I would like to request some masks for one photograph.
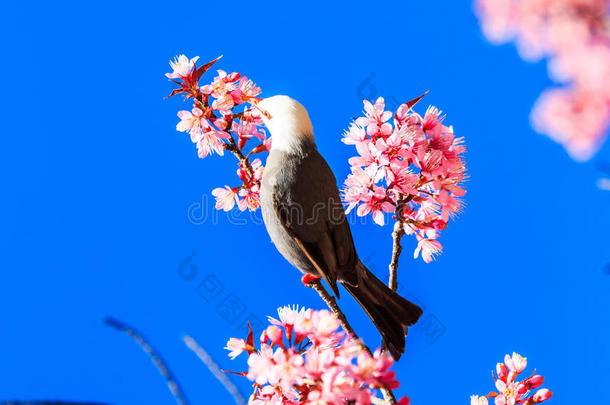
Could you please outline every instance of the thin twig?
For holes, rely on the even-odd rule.
[[[201,346],[190,336],[186,335],[183,339],[188,348],[192,350],[207,367],[216,378],[226,389],[233,397],[235,401],[238,405],[244,405],[248,403],[241,394],[236,386],[218,366],[215,362],[202,346]]]
[[[181,405],[188,405],[190,404],[178,382],[169,368],[160,355],[138,331],[118,320],[109,317],[104,319],[104,321],[107,325],[125,333],[134,339],[153,362],[166,381],[169,389],[177,402]]]
[[[311,281],[308,285],[316,291],[331,310],[336,316],[345,332],[358,342],[363,350],[372,356],[372,353],[369,347],[365,345],[363,341],[357,336],[344,314],[339,307],[334,297],[328,293],[322,284],[319,278]],[[386,388],[380,388],[387,404],[394,405],[396,404],[396,399],[392,391]]]

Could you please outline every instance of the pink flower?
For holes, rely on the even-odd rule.
[[[361,126],[368,126],[372,125],[378,128],[382,125],[392,117],[392,113],[388,111],[385,111],[385,103],[383,97],[379,97],[375,102],[375,104],[371,104],[368,100],[364,100],[365,118],[356,119],[356,123]],[[369,131],[374,133],[374,130]]]
[[[357,210],[357,216],[363,216],[372,213],[374,222],[380,225],[384,225],[385,220],[384,217],[383,212],[394,212],[395,207],[391,202],[387,201],[386,193],[384,189],[377,186],[373,186],[373,191],[368,193],[363,196],[362,203]]]
[[[476,0],[476,9],[484,32],[491,42],[515,41],[520,52],[524,58],[534,60],[543,57],[549,57],[549,70],[552,78],[565,85],[545,91],[541,96],[531,114],[531,120],[535,129],[562,144],[574,160],[588,160],[593,156],[607,136],[610,125],[610,32],[607,28],[607,17],[610,10],[610,3],[605,0]]]
[[[532,398],[535,403],[539,403],[548,400],[552,396],[552,392],[550,390],[546,389],[540,389],[534,394]]]
[[[418,234],[418,245],[414,253],[414,258],[417,258],[421,252],[423,260],[427,263],[429,263],[434,260],[434,256],[438,254],[442,251],[442,245],[437,241],[432,239],[420,238]]]
[[[189,60],[185,55],[181,54],[182,55],[177,56],[174,60],[169,62],[170,66],[174,72],[165,74],[167,78],[173,79],[184,78],[189,77],[195,67],[195,63],[199,58],[198,56],[193,58]]]
[[[201,133],[202,127],[202,117],[203,111],[197,107],[193,107],[192,112],[186,111],[178,111],[178,117],[182,120],[177,124],[176,129],[181,132],[187,132],[196,134]]]
[[[212,192],[216,199],[216,208],[229,211],[237,204],[240,210],[257,210],[260,206],[260,184],[263,168],[260,158],[250,162],[249,157],[253,154],[268,152],[270,148],[270,141],[259,127],[263,125],[262,119],[254,114],[252,106],[248,106],[241,112],[234,111],[235,106],[254,101],[260,90],[254,83],[236,72],[228,73],[220,69],[211,83],[200,85],[201,77],[219,58],[205,64],[194,73],[196,58],[190,60],[182,54],[170,63],[175,72],[166,75],[171,78],[183,78],[178,88],[173,90],[169,96],[185,93],[187,99],[193,100],[192,111],[179,111],[180,122],[176,126],[178,131],[189,133],[192,141],[197,147],[199,157],[204,158],[214,153],[223,156],[226,149],[238,157],[240,163],[237,173],[243,184],[236,187],[217,188]],[[257,145],[247,151],[248,140],[257,138]]]
[[[544,382],[544,378],[540,375],[535,375],[523,381],[523,383],[528,390],[534,389],[539,387]]]
[[[230,211],[238,200],[238,195],[237,191],[227,186],[224,188],[217,188],[212,191],[212,195],[214,195],[216,199],[216,204],[215,208],[219,210]]]
[[[239,73],[235,73],[228,74],[222,70],[217,70],[218,75],[214,79],[212,83],[201,87],[201,91],[205,94],[210,95],[215,98],[219,98],[224,96],[233,91],[237,88],[236,82],[240,77]]]
[[[259,131],[259,127],[255,123],[244,121],[237,122],[233,121],[231,130],[240,138],[246,139],[250,139],[254,136],[262,140],[265,134]]]
[[[504,364],[498,363],[496,367],[498,378],[494,376],[495,384],[498,393],[489,393],[487,397],[471,396],[471,404],[478,405],[487,404],[487,398],[494,398],[495,405],[530,405],[544,401],[550,398],[552,394],[548,389],[540,389],[534,395],[529,396],[532,389],[538,388],[543,382],[544,378],[539,375],[534,375],[522,381],[516,381],[517,376],[525,369],[528,360],[516,353],[512,355],[505,355]]]
[[[602,178],[598,180],[597,185],[601,190],[605,190],[610,191],[610,179],[606,178]]]
[[[497,363],[496,369],[496,373],[497,373],[499,379],[505,382],[507,381],[508,375],[508,369],[506,365],[502,363]]]
[[[229,356],[233,359],[234,359],[244,351],[247,349],[247,345],[245,341],[241,339],[231,338],[230,339],[225,348],[226,349],[230,351]]]
[[[373,356],[364,351],[359,343],[349,338],[342,332],[337,330],[339,323],[333,314],[326,310],[318,311],[294,307],[283,307],[278,309],[279,319],[269,318],[271,324],[261,336],[260,350],[250,349],[243,340],[236,339],[229,342],[230,350],[240,353],[245,350],[249,353],[247,378],[254,382],[254,391],[250,399],[249,404],[269,404],[320,405],[352,403],[356,405],[370,405],[376,389],[381,387],[396,388],[399,384],[390,368],[393,364],[392,358],[378,349]],[[404,396],[398,404],[409,405],[409,399]],[[290,337],[294,328],[294,338]]]
[[[211,131],[204,132],[198,135],[195,139],[198,151],[199,158],[204,158],[214,152],[222,156],[224,153],[224,144],[221,139],[228,139],[229,135],[223,131],[209,130]]]
[[[283,333],[282,329],[281,329],[275,325],[271,325],[264,331],[265,337],[269,339],[272,345],[281,345],[283,341]]]
[[[506,383],[500,380],[496,381],[496,387],[500,395],[495,397],[495,405],[514,405],[521,402],[520,401],[524,396],[528,392],[522,384],[510,382],[511,383]]]
[[[236,89],[231,92],[231,95],[233,99],[235,104],[238,105],[250,101],[261,93],[260,88],[255,86],[255,84],[250,80],[246,76],[242,76],[238,84]]]
[[[436,107],[430,106],[423,118],[410,109],[421,97],[400,106],[394,116],[393,126],[389,120],[393,114],[385,109],[383,98],[379,98],[375,103],[364,102],[365,116],[357,118],[341,140],[346,144],[355,146],[359,155],[349,159],[351,173],[346,180],[343,192],[348,214],[355,207],[359,216],[370,214],[379,226],[385,223],[384,212],[394,212],[398,206],[402,208],[400,220],[403,228],[407,234],[416,234],[419,242],[415,257],[421,252],[425,261],[430,262],[434,254],[441,253],[441,244],[435,241],[421,241],[436,238],[439,231],[445,229],[449,220],[461,211],[463,204],[459,198],[466,194],[462,185],[466,173],[465,164],[461,156],[465,151],[462,138],[456,138],[451,127],[442,125],[444,118]]]
[[[410,398],[406,396],[403,396],[397,403],[397,405],[410,405]],[[481,405],[487,405],[485,404],[478,404]]]
[[[505,357],[504,362],[510,371],[516,374],[520,373],[524,370],[527,365],[527,359],[514,352],[513,351],[512,357],[507,354]]]
[[[482,396],[472,395],[471,398],[471,405],[488,405],[488,401],[486,397]]]

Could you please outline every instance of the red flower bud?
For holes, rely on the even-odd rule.
[[[498,376],[499,379],[505,382],[507,381],[508,373],[508,369],[506,365],[502,363],[497,363],[496,369]]]
[[[539,403],[547,400],[552,397],[552,393],[550,390],[546,389],[540,389],[532,397],[535,403]]]
[[[535,375],[523,381],[523,383],[526,387],[528,390],[538,388],[543,383],[544,379],[545,378],[540,375]]]
[[[397,403],[397,405],[409,405],[410,403],[410,398],[406,396],[404,397],[402,397]]]
[[[437,219],[436,219],[432,221],[430,225],[436,230],[443,230],[447,227],[447,223],[441,220]]]

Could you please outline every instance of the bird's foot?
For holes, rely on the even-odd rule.
[[[301,279],[301,281],[305,286],[309,287],[312,282],[321,278],[320,276],[316,276],[309,274],[304,274]]]

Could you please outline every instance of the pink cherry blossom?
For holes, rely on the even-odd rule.
[[[527,359],[514,352],[512,356],[507,354],[504,359],[504,364],[498,363],[496,367],[497,375],[497,379],[495,375],[494,377],[497,393],[489,393],[487,397],[471,396],[471,405],[483,405],[488,403],[486,398],[494,398],[495,405],[530,405],[542,402],[548,400],[553,394],[547,389],[541,389],[532,395],[530,391],[537,388],[544,382],[544,378],[539,375],[533,375],[522,381],[516,381],[519,374],[524,371],[527,365]]]
[[[380,225],[385,225],[384,213],[392,213],[400,223],[406,234],[416,234],[419,243],[415,253],[416,258],[421,253],[424,260],[429,263],[442,249],[440,243],[434,240],[447,225],[449,219],[454,217],[462,210],[463,204],[460,199],[466,192],[462,186],[466,171],[462,156],[465,151],[462,138],[456,138],[452,128],[443,125],[444,116],[436,107],[430,106],[423,117],[411,110],[412,104],[405,103],[398,108],[395,114],[385,110],[383,97],[374,102],[364,101],[364,116],[357,118],[345,133],[343,139],[344,144],[355,146],[358,155],[349,159],[351,172],[344,184],[343,196],[348,212],[357,207],[358,216],[372,215],[374,222]]]
[[[550,390],[546,389],[540,389],[534,394],[532,398],[534,403],[539,403],[548,400],[552,396],[552,392]]]
[[[195,63],[199,58],[198,56],[193,58],[189,60],[185,55],[181,54],[182,55],[177,56],[174,60],[169,62],[171,68],[174,72],[165,74],[167,78],[174,79],[185,78],[189,76],[195,67]]]
[[[434,260],[434,256],[438,254],[442,251],[442,245],[437,241],[432,239],[422,238],[418,242],[417,249],[416,247],[414,254],[414,258],[417,258],[421,252],[422,257],[425,262],[429,263]]]
[[[179,111],[177,115],[182,120],[177,124],[176,129],[181,132],[188,132],[192,134],[194,133],[196,134],[201,133],[202,129],[202,119],[203,111],[197,107],[193,107],[192,112],[186,111]]]
[[[250,155],[268,152],[270,148],[270,141],[262,128],[263,122],[254,112],[252,106],[242,106],[238,112],[235,107],[257,100],[260,90],[253,82],[237,72],[229,73],[220,69],[210,84],[199,85],[202,76],[219,58],[196,69],[195,63],[198,57],[189,60],[186,56],[181,55],[169,63],[175,71],[167,76],[178,80],[173,81],[180,86],[171,92],[170,96],[184,93],[187,100],[193,100],[191,111],[182,110],[178,114],[180,121],[176,127],[178,131],[189,132],[192,142],[196,144],[199,158],[206,158],[214,153],[223,156],[226,149],[239,159],[237,174],[242,183],[240,186],[214,189],[213,194],[216,198],[216,208],[229,212],[236,203],[240,210],[257,210],[260,206],[260,185],[263,167],[260,159],[250,160]],[[257,143],[248,149],[252,141]]]
[[[362,350],[362,346],[338,330],[339,322],[331,312],[324,310],[318,311],[295,307],[278,308],[279,319],[269,318],[271,324],[261,336],[260,348],[249,351],[246,342],[253,341],[251,331],[247,340],[231,339],[227,345],[231,357],[235,358],[240,352],[248,351],[248,366],[247,378],[254,382],[254,391],[250,399],[249,404],[348,404],[370,405],[377,389],[384,387],[392,389],[400,386],[392,369],[393,359],[387,354],[378,350],[372,355]],[[398,403],[402,405],[409,405],[409,398],[404,396]]]
[[[527,359],[514,352],[513,352],[512,356],[506,355],[504,362],[508,368],[512,373],[519,374],[524,370],[527,365]]]
[[[226,349],[230,351],[229,356],[233,359],[239,355],[244,351],[247,350],[247,345],[245,341],[241,339],[234,338],[230,338],[225,348]]]
[[[475,5],[483,31],[489,40],[495,43],[515,41],[520,53],[525,59],[534,60],[544,57],[548,57],[550,77],[562,85],[543,92],[531,113],[531,119],[534,129],[545,134],[563,146],[574,160],[589,160],[600,148],[609,131],[610,125],[610,33],[608,15],[610,11],[610,3],[606,0],[475,0]]]
[[[488,405],[488,400],[486,397],[482,396],[472,395],[471,398],[471,405]]]
[[[203,132],[196,135],[193,139],[196,144],[198,152],[198,155],[201,159],[206,157],[214,152],[222,156],[224,153],[224,144],[222,139],[228,139],[229,135],[225,131],[209,130],[210,131]]]
[[[216,188],[212,191],[212,195],[216,198],[216,209],[221,209],[225,211],[230,211],[234,207],[235,203],[239,200],[237,191],[227,186],[224,188]]]
[[[261,89],[254,84],[251,80],[244,76],[242,76],[235,90],[231,91],[231,96],[233,97],[234,103],[238,105],[242,103],[249,102],[261,93]]]
[[[598,180],[597,185],[601,190],[605,190],[610,191],[610,178],[602,178]]]

